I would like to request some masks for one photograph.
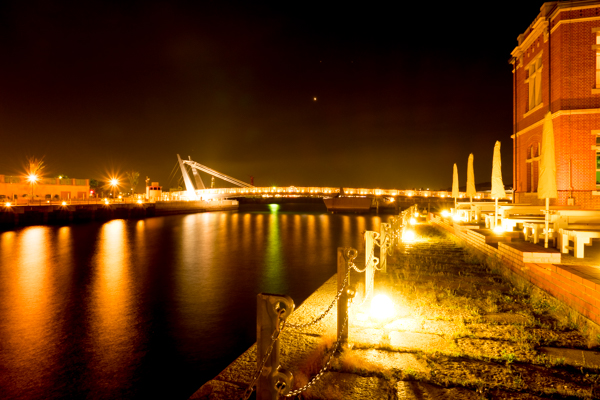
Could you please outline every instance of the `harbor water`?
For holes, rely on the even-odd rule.
[[[33,226],[0,232],[0,397],[4,399],[57,399],[61,398],[116,399],[166,398],[185,399],[224,368],[255,341],[256,294],[262,292],[288,294],[299,304],[336,272],[336,248],[340,246],[364,247],[361,232],[377,229],[389,216],[328,214],[321,204],[283,205],[241,206],[238,211],[215,212],[62,226]]]

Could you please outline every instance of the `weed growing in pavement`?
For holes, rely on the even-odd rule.
[[[505,350],[502,350],[501,357],[502,360],[505,361],[507,366],[508,366],[516,360],[516,357],[514,353],[510,353]]]

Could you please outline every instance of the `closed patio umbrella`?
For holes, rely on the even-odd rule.
[[[455,210],[456,208],[457,199],[459,196],[459,187],[458,174],[457,165],[455,162],[453,169],[453,175],[452,192],[452,196],[455,200]]]
[[[556,171],[555,151],[553,126],[551,112],[548,112],[544,119],[539,170],[538,188],[537,189],[539,199],[545,199],[546,212],[545,213],[545,240],[544,247],[548,248],[549,213],[549,198],[557,198]]]
[[[502,179],[501,162],[500,142],[496,141],[494,149],[493,157],[493,161],[491,181],[491,195],[495,200],[495,214],[494,223],[492,229],[496,226],[498,215],[498,199],[506,196]]]
[[[472,202],[472,199],[476,194],[475,184],[474,171],[473,163],[474,157],[472,153],[469,155],[468,162],[467,177],[466,196],[470,197],[470,201]]]

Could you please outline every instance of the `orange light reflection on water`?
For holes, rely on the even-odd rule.
[[[49,239],[49,227],[29,227],[17,234],[10,232],[3,234],[0,239],[3,258],[18,260],[13,266],[4,279],[5,289],[8,293],[12,306],[6,310],[5,319],[0,324],[4,323],[10,326],[9,335],[3,337],[1,346],[6,350],[3,354],[4,358],[0,364],[6,366],[9,371],[18,374],[9,378],[14,381],[15,387],[25,387],[41,379],[52,379],[49,371],[54,371],[57,360],[55,355],[59,350],[60,321],[56,321],[56,310],[53,308],[57,293],[52,281],[49,269],[54,260],[54,250]],[[31,370],[31,365],[35,365],[35,370]]]
[[[133,283],[130,274],[130,241],[124,220],[113,220],[103,225],[100,231],[92,261],[94,272],[92,280],[91,334],[91,338],[94,342],[93,349],[95,353],[95,373],[99,374],[99,378],[120,375],[119,379],[123,379],[126,372],[119,366],[119,360],[124,359],[133,346],[136,334],[135,323],[135,305],[132,298]]]

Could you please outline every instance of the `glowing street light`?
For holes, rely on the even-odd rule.
[[[115,192],[114,192],[116,188],[119,184],[119,180],[116,178],[111,178],[109,182],[113,196],[113,200],[115,197]]]
[[[405,242],[411,242],[415,240],[416,236],[414,231],[412,230],[405,229],[402,233],[402,241]]]
[[[39,177],[35,174],[34,173],[30,173],[27,177],[27,180],[30,182],[31,186],[31,200],[33,200],[33,188],[34,184],[38,181]]]

